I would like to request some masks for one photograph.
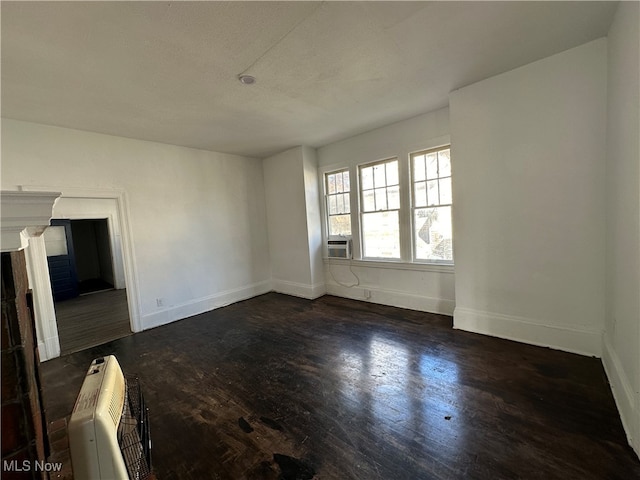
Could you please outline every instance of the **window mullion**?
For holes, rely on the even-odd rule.
[[[400,242],[400,256],[402,261],[410,262],[412,257],[412,249],[411,244],[412,232],[412,224],[410,212],[411,200],[411,179],[408,155],[405,155],[405,160],[398,163],[399,214]]]

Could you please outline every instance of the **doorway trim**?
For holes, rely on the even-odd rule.
[[[120,231],[125,282],[127,290],[127,299],[131,330],[139,333],[143,328],[140,317],[140,302],[137,275],[136,258],[133,243],[127,194],[124,189],[97,189],[57,186],[43,186],[23,185],[20,190],[35,192],[48,192],[52,191],[61,192],[60,198],[67,198],[93,200],[108,199],[115,200],[117,218],[109,218],[109,222],[117,223]],[[34,274],[40,282],[44,276],[48,279],[48,270],[41,268],[34,268]],[[43,322],[54,324],[57,331],[57,321],[54,314],[52,320],[42,319]],[[50,299],[51,305],[46,305],[46,311],[54,310],[52,296]],[[46,265],[46,254],[43,250],[40,254],[45,254],[44,265]],[[100,214],[101,218],[108,218]],[[59,344],[57,349],[59,357]],[[54,219],[56,217],[54,207]],[[43,264],[39,261],[38,266]],[[74,215],[74,219],[79,218]]]

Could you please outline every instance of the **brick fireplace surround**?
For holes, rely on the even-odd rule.
[[[45,472],[35,472],[35,461],[43,462],[48,456],[48,441],[43,427],[44,419],[38,369],[39,361],[37,352],[24,252],[20,251],[1,253],[2,307],[1,354],[2,382],[2,478],[7,480],[14,479],[25,479],[48,478]]]

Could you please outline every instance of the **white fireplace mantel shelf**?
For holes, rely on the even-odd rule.
[[[21,250],[26,246],[22,233],[26,228],[29,236],[39,236],[49,224],[52,214],[54,204],[61,194],[60,192],[10,191],[1,191],[0,196],[0,202],[1,212],[0,219],[1,241],[0,246],[2,252]]]

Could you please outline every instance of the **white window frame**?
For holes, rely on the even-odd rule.
[[[409,165],[409,186],[411,198],[411,206],[409,210],[411,245],[411,262],[419,264],[435,265],[454,266],[455,258],[452,254],[452,260],[425,259],[417,258],[417,247],[415,237],[415,227],[414,222],[416,210],[431,207],[450,207],[453,215],[453,198],[448,202],[441,203],[440,189],[438,193],[438,203],[416,206],[415,191],[415,183],[424,181],[424,182],[444,179],[449,178],[452,184],[453,180],[452,165],[450,168],[449,175],[441,175],[440,170],[435,177],[428,178],[428,174],[425,173],[425,180],[415,180],[414,158],[420,156],[447,150],[451,151],[451,144],[446,144],[409,153],[408,159]]]
[[[413,186],[412,155],[420,152],[451,148],[450,135],[442,135],[423,142],[377,151],[381,155],[374,159],[365,159],[363,155],[358,159],[323,166],[319,168],[322,192],[326,192],[326,174],[347,170],[350,175],[350,205],[353,259],[327,258],[325,249],[325,264],[343,264],[348,262],[350,265],[386,269],[384,268],[447,273],[454,273],[454,263],[415,259],[414,251],[413,200]],[[394,159],[398,160],[400,194],[400,259],[392,258],[365,257],[361,221],[361,207],[360,167]],[[323,235],[325,241],[339,237],[329,238],[328,213],[326,200],[321,202]],[[456,175],[453,171],[452,178]]]
[[[397,156],[393,156],[378,160],[357,165],[356,169],[357,175],[358,216],[358,221],[361,256],[362,260],[393,262],[399,262],[403,261],[403,241],[402,214],[403,210],[402,205],[402,186],[401,161]],[[396,210],[398,218],[398,237],[399,257],[387,257],[365,256],[364,223],[364,215],[379,212],[391,212]],[[398,203],[397,208],[380,208],[365,211],[364,206],[364,192],[370,190],[374,192],[374,206],[377,201],[375,198],[375,182],[371,189],[364,189],[362,182],[362,170],[366,168],[374,167],[378,165],[385,165],[392,162],[396,162],[398,179],[397,183],[391,184],[387,184],[386,179],[386,167],[385,170],[385,186],[377,188],[385,188],[385,202],[388,207],[389,195],[389,187],[397,186],[398,190]]]
[[[325,213],[324,218],[324,223],[327,239],[332,240],[330,239],[352,238],[354,229],[352,201],[353,183],[351,171],[347,166],[339,169],[323,172],[322,176],[324,197],[323,208]],[[334,194],[329,194],[328,176],[343,173],[345,172],[349,174],[349,192],[343,192],[341,194],[348,193],[349,210],[348,214],[350,217],[350,225],[351,235],[332,235],[330,229],[330,222],[331,216],[347,214],[345,213],[332,215],[330,212],[330,197],[334,195],[338,195],[338,193]]]

